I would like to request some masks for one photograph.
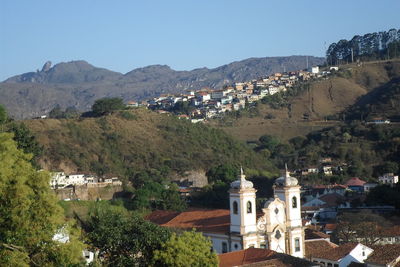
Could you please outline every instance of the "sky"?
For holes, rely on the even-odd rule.
[[[235,61],[253,57],[304,55],[323,56],[328,45],[341,39],[351,39],[354,35],[400,28],[400,0],[372,1],[368,0],[350,1],[346,0],[324,1],[298,0],[294,1],[244,0],[158,0],[148,0],[144,1],[124,0],[0,0],[0,81],[12,76],[40,69],[46,61],[51,60],[53,64],[75,60],[85,60],[94,65],[123,73],[128,72],[135,68],[156,64],[168,65],[175,70],[188,70],[204,67],[212,68]]]

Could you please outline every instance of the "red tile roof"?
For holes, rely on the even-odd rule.
[[[306,253],[307,257],[317,258],[330,260],[335,261],[337,261],[341,259],[351,252],[358,244],[359,243],[348,243],[335,247],[326,249],[322,249],[318,248],[316,250],[312,250],[312,248],[308,248],[309,251],[307,251],[307,246],[311,246],[310,245],[306,243],[311,243],[309,242],[305,242],[306,246]],[[323,242],[322,240],[319,242]],[[310,241],[313,242],[315,241]]]
[[[249,249],[232,252],[218,255],[219,259],[219,267],[245,266],[248,267],[275,266],[283,267],[288,266],[296,266],[300,267],[305,266],[313,266],[313,264],[309,261],[291,256],[286,254],[280,253],[267,249],[253,248],[249,248]]]
[[[337,207],[340,202],[344,201],[345,197],[337,193],[330,193],[332,194],[327,194],[320,197],[318,198],[321,200],[327,204],[324,204],[323,207]]]
[[[385,265],[390,263],[395,264],[400,262],[400,244],[386,244],[388,245],[383,245],[374,247],[374,250],[365,261],[365,262]]]
[[[330,237],[329,235],[319,231],[313,229],[307,228],[305,230],[305,240],[322,239],[326,239]]]
[[[364,181],[356,177],[354,177],[350,179],[345,183],[345,185],[350,186],[362,186],[367,182],[365,181]]]
[[[329,241],[325,240],[311,240],[305,242],[305,257],[308,258],[313,258],[311,257],[319,258],[323,256],[325,252],[335,248],[339,246]]]
[[[201,232],[212,233],[228,233],[230,225],[230,211],[227,209],[188,209],[190,210],[181,213],[177,212],[165,211],[155,211],[148,215],[146,219],[162,226],[174,228],[189,229],[195,228]]]

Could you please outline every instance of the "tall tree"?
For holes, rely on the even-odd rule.
[[[210,240],[206,239],[202,234],[192,231],[190,232],[185,232],[179,236],[173,233],[169,240],[162,245],[161,249],[155,251],[154,254],[153,262],[155,266],[175,267],[196,266],[218,266],[218,260],[216,254],[211,251],[211,244]]]
[[[100,257],[104,259],[103,262],[107,266],[145,266],[152,260],[154,251],[161,248],[161,244],[169,239],[170,232],[166,229],[146,221],[139,217],[130,213],[118,206],[104,206],[99,203],[90,213],[90,217],[86,226],[90,243],[100,250]]]
[[[49,183],[50,177],[48,173],[41,171],[36,171],[30,164],[31,155],[26,154],[19,150],[12,138],[12,134],[2,133],[0,137],[0,266],[26,266],[30,265],[49,266],[63,266],[81,263],[82,250],[79,242],[64,244],[52,240],[54,234],[65,225],[63,218],[63,213],[54,195],[50,190]]]
[[[124,109],[125,105],[124,107],[123,100],[120,98],[104,98],[96,100],[92,107],[92,112],[93,112],[95,116],[100,116],[109,114],[113,112],[114,111]]]

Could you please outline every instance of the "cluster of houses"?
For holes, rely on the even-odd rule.
[[[122,185],[122,183],[118,177],[103,177],[101,178],[94,175],[88,174],[66,174],[63,172],[53,172],[51,176],[50,183],[50,188],[55,189],[65,188],[71,186],[80,186],[84,185],[91,186],[97,186],[118,185]]]
[[[305,81],[314,77],[318,78],[328,74],[331,72],[320,72],[318,67],[312,67],[311,72],[305,71],[298,71],[279,73],[245,82],[236,82],[230,86],[226,86],[222,89],[216,90],[206,88],[196,91],[190,91],[186,94],[169,94],[161,95],[150,100],[145,103],[140,103],[133,101],[128,102],[127,107],[134,107],[145,106],[153,110],[157,110],[161,113],[165,113],[171,111],[178,102],[187,102],[190,107],[190,114],[183,114],[179,117],[189,119],[194,123],[220,116],[224,113],[230,111],[236,111],[244,108],[247,104],[251,104],[262,99],[266,96],[286,91],[298,81]]]

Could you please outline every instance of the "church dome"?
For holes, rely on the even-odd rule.
[[[230,185],[232,189],[248,189],[253,188],[253,183],[245,179],[245,176],[243,172],[243,170],[241,167],[241,173],[239,179],[231,183]]]
[[[297,186],[298,184],[298,180],[295,178],[290,176],[290,174],[286,167],[285,173],[284,176],[282,176],[276,179],[275,181],[275,185],[280,186]]]

